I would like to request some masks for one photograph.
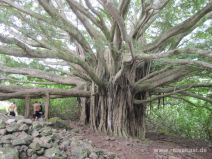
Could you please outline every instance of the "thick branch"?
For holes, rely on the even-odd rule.
[[[156,96],[152,96],[149,98],[145,100],[134,100],[134,104],[140,104],[150,102],[161,98],[166,97],[179,93],[188,89],[190,88],[184,88],[186,89],[181,89],[168,93]]]
[[[14,98],[21,98],[26,96],[26,95],[34,97],[32,96],[42,96],[46,94],[47,92],[51,95],[67,96],[80,97],[88,97],[90,96],[90,92],[86,91],[76,90],[75,89],[71,90],[53,89],[45,88],[31,88],[33,89],[22,90],[18,92],[10,93],[0,93],[0,100],[4,100]]]
[[[64,25],[63,24],[63,29],[65,29],[73,38],[77,40],[78,43],[82,46],[85,51],[85,52],[90,54],[93,53],[93,52],[90,46],[87,42],[83,35],[82,34],[71,22],[67,20],[67,18],[63,16],[63,15],[59,13],[57,9],[49,2],[49,4],[47,1],[39,0],[39,3],[53,19],[58,20],[59,22],[61,21]]]
[[[5,43],[15,44],[20,47],[21,47],[23,51],[19,51],[18,53],[14,52],[11,49],[7,50],[3,47],[3,50],[1,46],[0,49],[0,51],[4,51],[0,53],[15,56],[26,57],[45,58],[53,58],[62,59],[66,61],[80,65],[93,80],[97,85],[101,86],[105,85],[103,83],[97,76],[94,72],[94,71],[87,63],[83,61],[73,53],[71,53],[66,50],[41,50],[43,51],[34,50],[30,48],[26,45],[20,41],[14,38],[7,38],[3,36],[0,36],[0,41],[7,42]],[[64,52],[65,51],[67,52]]]
[[[207,98],[197,94],[189,92],[181,91],[183,92],[179,92],[179,94],[192,97],[203,100],[207,102],[212,103],[212,99]]]
[[[157,87],[161,86],[168,83],[173,82],[177,80],[183,76],[184,76],[189,73],[189,71],[182,67],[179,68],[170,70],[169,70],[153,77],[147,80],[146,79],[143,83],[142,79],[136,82],[133,87],[136,92],[138,92],[146,90],[150,90]]]
[[[109,41],[110,37],[110,34],[108,29],[102,17],[92,6],[88,0],[85,1],[87,6],[91,9],[91,11],[95,13],[98,17],[100,19],[98,19],[89,12],[85,7],[81,5],[77,2],[73,0],[66,0],[71,8],[73,9],[74,7],[75,11],[79,11],[81,13],[86,17],[103,32],[107,40],[108,39]]]
[[[172,98],[175,98],[179,100],[182,100],[188,103],[192,106],[193,106],[197,108],[204,108],[210,111],[212,111],[212,109],[211,109],[208,107],[203,105],[201,106],[195,104],[189,100],[185,98],[176,96],[172,96]]]
[[[196,84],[182,85],[173,87],[161,88],[157,88],[156,87],[155,92],[160,93],[168,93],[178,90],[186,88],[197,88],[206,87],[211,88],[212,87],[212,83],[202,83],[200,84]]]
[[[16,79],[5,77],[1,78],[0,77],[0,81],[12,81],[14,83],[15,81],[16,84],[27,83],[33,84],[44,85],[52,85],[57,83],[51,82],[41,82],[27,81],[23,80],[21,81]]]
[[[71,76],[65,77],[59,76],[51,73],[35,69],[23,68],[14,68],[3,66],[0,67],[0,72],[3,72],[17,74],[27,75],[29,76],[38,78],[43,79],[54,82],[62,84],[65,84],[78,85],[82,82],[79,78],[75,77],[69,77]]]
[[[196,13],[191,17],[180,24],[172,28],[165,33],[162,33],[154,43],[147,45],[147,46],[144,50],[144,52],[148,52],[154,50],[154,49],[159,47],[162,43],[166,41],[170,38],[174,36],[185,32],[189,29],[193,27],[198,21],[208,13],[212,11],[212,2],[209,2],[206,6]]]
[[[120,16],[119,11],[114,7],[113,3],[110,2],[106,0],[101,0],[102,4],[104,7],[113,18],[116,22],[118,26],[121,33],[122,40],[128,42],[128,39],[126,30],[124,20],[122,16]]]
[[[200,48],[180,48],[178,49],[177,49],[166,51],[156,53],[148,54],[143,53],[139,53],[139,55],[137,55],[137,58],[142,59],[148,60],[159,59],[165,57],[167,57],[173,55],[180,54],[184,53],[195,54],[206,57],[211,58],[212,58],[212,51],[199,49]]]

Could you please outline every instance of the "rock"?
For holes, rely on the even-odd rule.
[[[6,129],[0,129],[0,135],[5,135],[6,133]]]
[[[49,158],[42,156],[41,156],[36,159],[49,159]]]
[[[26,131],[30,128],[25,124],[21,124],[23,125],[20,125],[19,130],[22,131]]]
[[[20,146],[20,147],[18,151],[21,152],[27,152],[28,148],[28,146],[24,145]]]
[[[31,158],[32,159],[37,159],[38,156],[35,154],[33,154]]]
[[[114,154],[110,154],[110,156],[109,154],[107,158],[110,159],[116,159],[116,155]]]
[[[41,133],[41,136],[47,136],[52,135],[52,129],[49,127],[45,127],[40,130],[41,131],[40,135]]]
[[[78,140],[75,138],[73,138],[71,142],[72,154],[77,158],[81,158],[79,159],[89,157],[89,154],[90,156],[92,149],[93,151],[93,146],[92,148],[91,144],[81,141],[83,140]]]
[[[51,118],[48,120],[51,126],[52,127],[60,129],[65,129],[63,128],[68,129],[69,129],[69,124],[65,122],[65,121],[60,118],[56,117],[52,117],[54,118]]]
[[[35,142],[31,143],[29,146],[33,151],[34,152],[39,151],[41,148],[40,144]]]
[[[36,152],[36,154],[41,155],[43,155],[45,151],[44,148],[42,148]]]
[[[11,140],[15,137],[13,135],[9,134],[10,135],[6,135],[2,137],[1,136],[0,143],[3,144],[7,144],[11,143]]]
[[[73,131],[71,132],[78,133],[79,133],[79,129],[75,128],[71,130]]]
[[[14,139],[12,142],[13,147],[14,146],[19,145],[29,145],[32,141],[33,140],[32,136],[29,135],[24,132],[23,132],[16,138],[18,139]]]
[[[8,120],[8,116],[2,113],[0,113],[0,120],[7,121]]]
[[[115,141],[115,139],[116,138],[112,137],[107,136],[106,139],[108,141]]]
[[[98,155],[96,153],[93,152],[88,156],[93,159],[98,159]]]
[[[28,157],[26,153],[27,152],[23,152],[19,153],[19,158],[22,159],[28,159]]]
[[[62,150],[67,150],[68,146],[70,146],[70,141],[66,140],[67,141],[63,141],[60,145],[59,148]]]
[[[16,122],[19,124],[24,124],[31,125],[32,124],[32,120],[30,119],[21,119]]]
[[[42,129],[43,126],[44,125],[39,122],[34,122],[32,125],[32,129],[37,130],[37,131],[41,129]]]
[[[32,136],[35,137],[37,137],[41,134],[39,132],[35,130],[35,131],[32,132]]]
[[[101,150],[98,150],[97,152],[96,150],[96,154],[99,156],[103,156],[104,154],[105,153]]]
[[[24,118],[24,116],[19,115],[14,118],[18,121],[19,120],[25,119]]]
[[[27,152],[27,156],[30,157],[33,155],[33,150],[32,149],[28,149]]]
[[[6,126],[6,124],[4,120],[0,119],[0,129],[4,129]]]
[[[48,158],[55,159],[67,159],[67,157],[68,156],[64,155],[65,154],[58,149],[56,148],[49,148],[51,149],[47,149],[45,152],[44,156]]]
[[[10,133],[18,131],[19,125],[16,123],[12,123],[6,126],[6,131]]]
[[[34,138],[33,142],[35,143],[39,143],[40,145],[40,147],[47,148],[51,148],[52,146],[52,142],[51,144],[52,139],[49,137],[43,137],[39,138]]]
[[[16,122],[16,119],[8,119],[6,122],[6,124],[11,124]]]
[[[18,155],[19,157],[19,155],[18,151],[14,148],[0,148],[0,159],[19,159]]]
[[[9,147],[9,148],[13,147],[11,145],[11,143],[6,143],[8,144],[3,144],[4,149],[5,148]]]

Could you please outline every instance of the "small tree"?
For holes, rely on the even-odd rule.
[[[65,65],[69,67],[70,72],[66,73],[61,73],[61,69],[54,73],[36,69],[22,68],[12,68],[5,65],[0,67],[0,71],[13,74],[21,74],[43,79],[56,83],[72,85],[77,87],[69,90],[39,88],[35,89],[20,87],[9,88],[2,85],[0,89],[8,94],[1,93],[0,96],[3,99],[14,97],[22,97],[28,93],[35,96],[42,95],[45,91],[49,92],[51,97],[68,96],[86,97],[79,100],[81,107],[81,121],[90,125],[92,129],[119,136],[134,136],[143,138],[145,134],[145,113],[149,102],[165,97],[177,94],[194,97],[211,103],[212,99],[188,91],[195,87],[211,87],[211,83],[192,83],[191,77],[205,75],[212,69],[211,58],[212,54],[209,50],[211,42],[208,38],[210,30],[208,24],[212,9],[212,3],[205,0],[199,1],[182,1],[182,2],[170,0],[116,0],[112,1],[108,0],[86,0],[82,1],[74,0],[40,0],[36,1],[30,0],[0,0],[1,14],[1,28],[0,41],[2,42],[0,46],[0,53],[11,56],[32,58],[47,63],[44,59],[56,59],[56,65]],[[185,84],[176,85],[176,81],[182,81],[183,78],[189,81]],[[202,36],[205,43],[202,44],[192,38],[197,39]],[[54,61],[50,63],[54,66]]]

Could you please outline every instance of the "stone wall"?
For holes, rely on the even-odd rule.
[[[30,119],[24,119],[21,115],[13,119],[9,119],[4,116],[0,114],[0,159],[111,159],[118,158],[113,154],[109,153],[105,153],[105,152],[94,147],[92,145],[89,141],[83,140],[76,133],[76,131],[57,129],[52,128],[52,123],[41,121],[34,121],[34,122]]]

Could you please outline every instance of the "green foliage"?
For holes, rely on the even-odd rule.
[[[64,98],[62,99],[51,99],[50,104],[50,117],[58,117],[65,120],[66,119],[70,119],[74,120],[78,118],[79,110],[78,105],[77,107],[77,102],[76,98]]]
[[[206,103],[207,102],[202,102],[202,103],[198,101],[190,99],[190,101],[191,101],[196,104],[195,106],[188,103],[183,103],[177,100],[169,99],[168,99],[164,102],[166,103],[164,107],[159,109],[154,106],[152,110],[150,112],[148,116],[148,120],[147,121],[149,129],[163,133],[167,134],[176,135],[197,139],[199,139],[212,140],[212,135],[211,137],[212,131],[212,114],[210,110],[208,109],[203,108],[203,104],[206,108],[208,108],[212,109],[212,106]]]

